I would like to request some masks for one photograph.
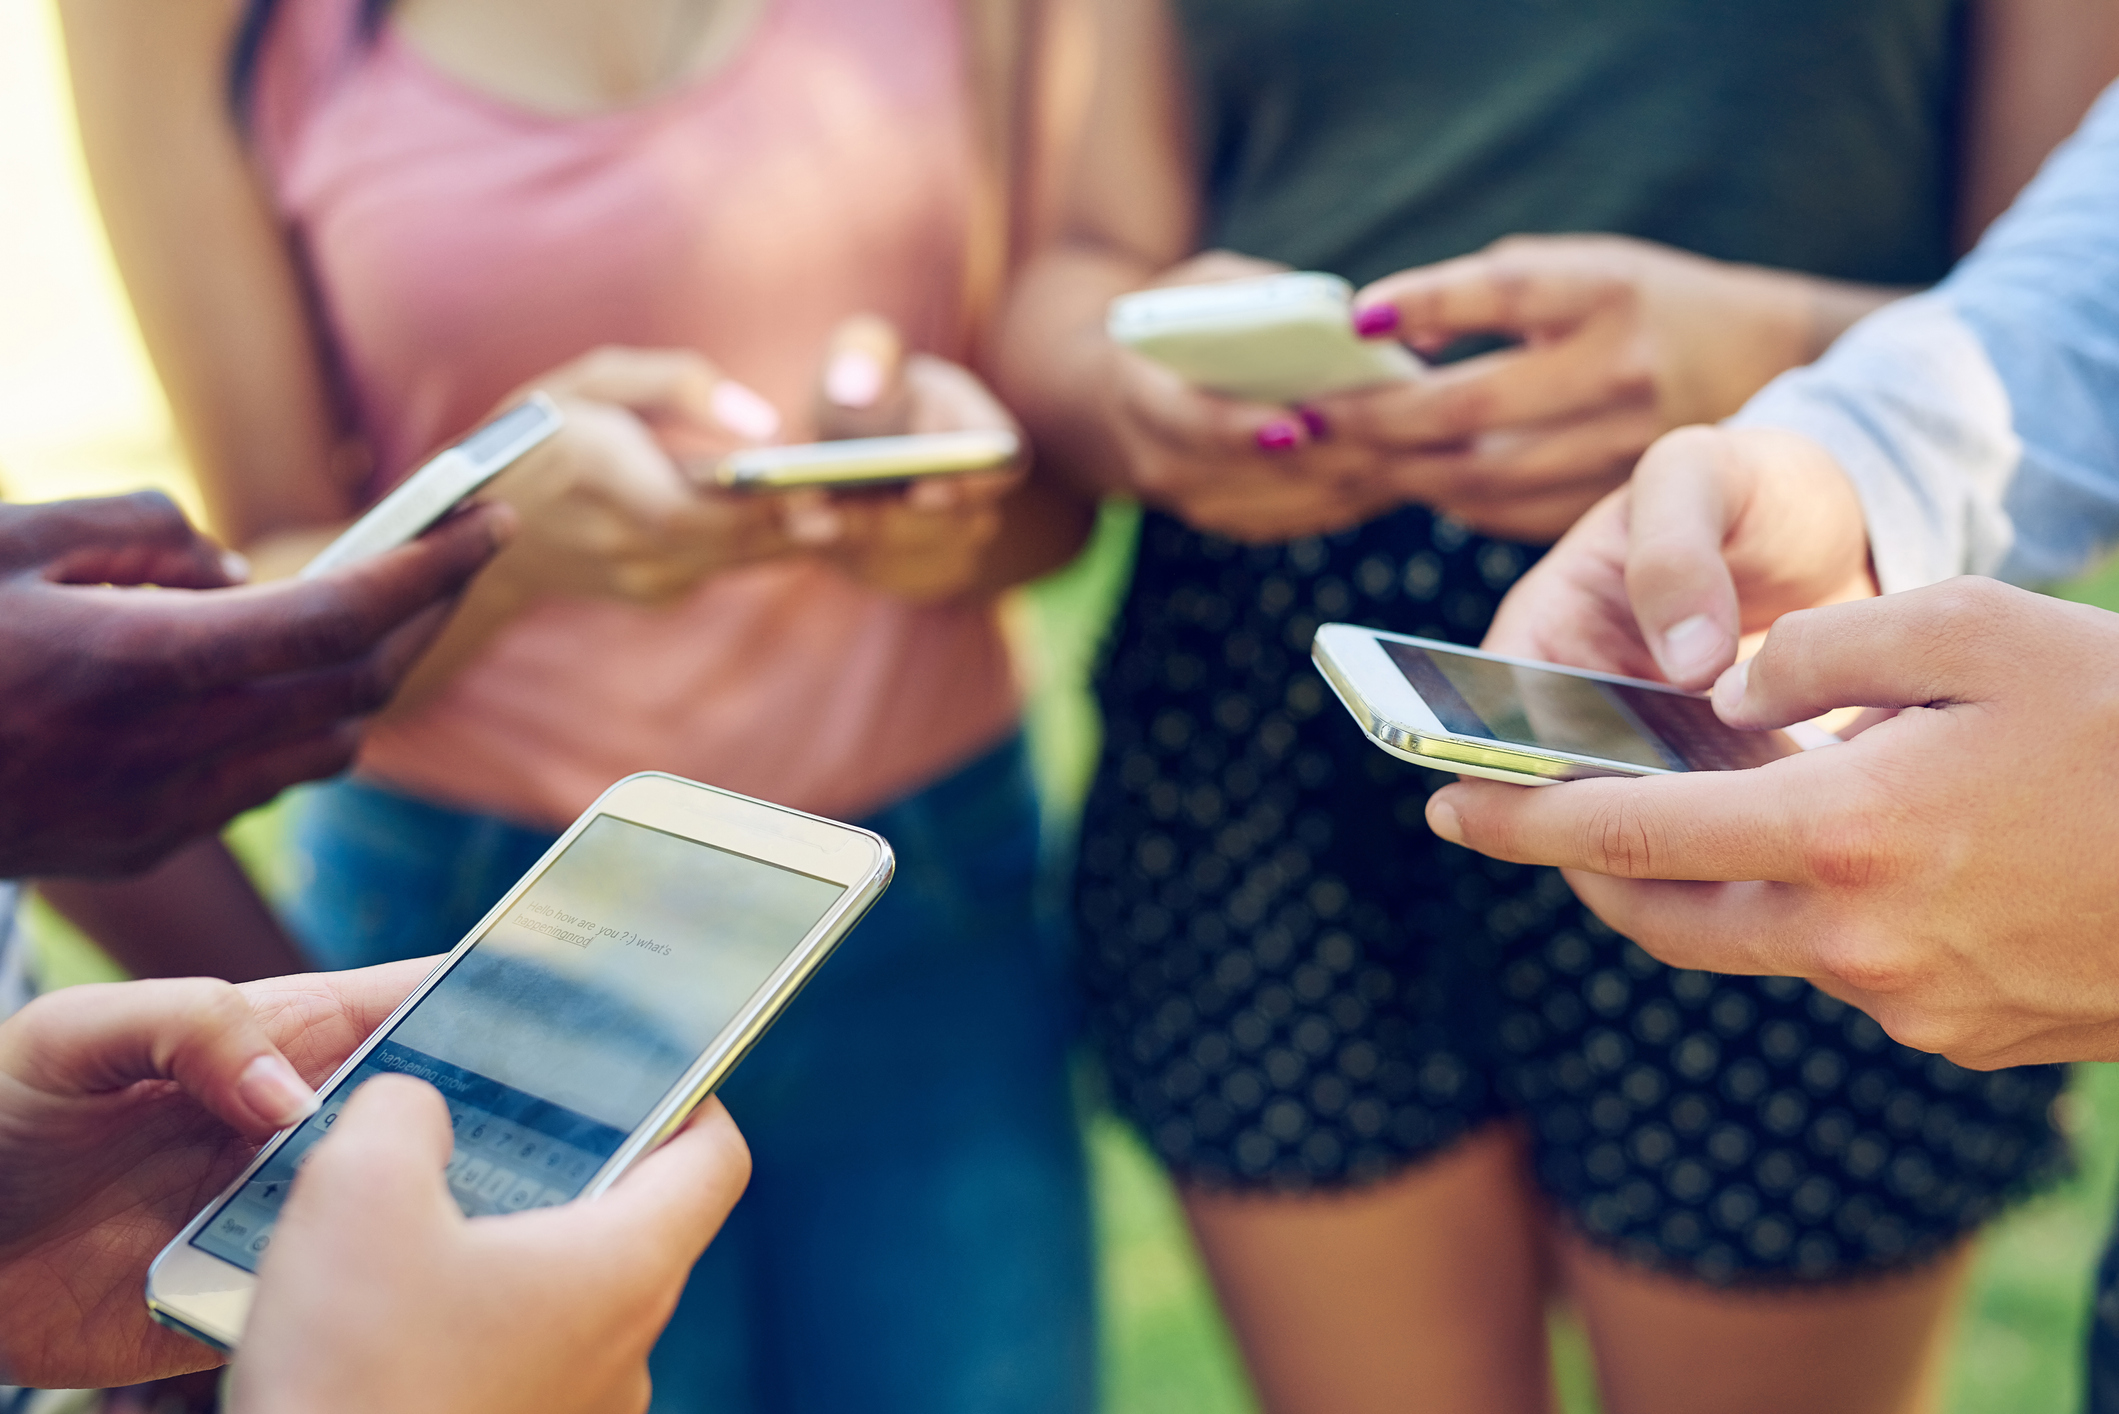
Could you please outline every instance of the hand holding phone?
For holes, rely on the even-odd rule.
[[[906,349],[894,324],[865,314],[845,321],[834,331],[819,368],[816,403],[817,443],[741,454],[716,468],[719,479],[783,493],[770,498],[742,496],[778,506],[792,535],[813,553],[870,588],[910,602],[931,602],[978,590],[1005,523],[1002,504],[1022,485],[1025,473],[1022,439],[1014,419],[977,377],[957,363]]]
[[[437,1414],[589,1414],[646,1406],[647,1356],[694,1263],[741,1193],[749,1172],[748,1152],[725,1108],[710,1098],[685,1128],[596,1202],[538,1211],[503,1227],[464,1221],[442,1174],[453,1144],[448,1108],[432,1087],[400,1077],[385,1077],[362,1088],[300,1176],[276,1233],[258,1304],[232,1377],[230,1414],[277,1414],[293,1408],[322,1414],[433,1411]]]
[[[1819,730],[1742,731],[1722,723],[1708,699],[1663,684],[1512,658],[1436,641],[1341,624],[1321,625],[1313,642],[1313,659],[1348,711],[1374,743],[1394,756],[1432,769],[1525,785],[1615,776],[1647,776],[1756,767],[1835,740]]]
[[[604,348],[550,371],[534,382],[562,407],[567,425],[548,442],[489,483],[488,497],[511,505],[521,522],[517,540],[480,582],[489,603],[507,610],[549,595],[659,607],[680,599],[712,575],[787,555],[803,547],[769,498],[731,496],[699,481],[689,469],[778,436],[780,420],[773,406],[689,349]]]
[[[133,1384],[219,1364],[217,1355],[153,1322],[139,1296],[148,1266],[198,1200],[242,1169],[258,1143],[312,1111],[311,1084],[330,1074],[432,968],[431,959],[346,972],[277,979],[237,986],[203,978],[76,986],[46,995],[0,1025],[0,1379],[53,1388],[102,1388]]]
[[[0,701],[0,877],[135,873],[293,784],[344,770],[357,746],[348,724],[377,710],[433,640],[454,601],[508,535],[506,512],[481,507],[416,543],[313,582],[239,587],[220,553],[160,493],[34,506],[0,506]],[[118,588],[143,579],[157,588]]]
[[[442,1091],[456,1138],[444,1172],[454,1201],[467,1216],[528,1212],[600,1194],[674,1133],[732,1069],[887,886],[893,866],[889,845],[875,834],[668,776],[629,776],[604,794],[319,1092],[319,1111],[266,1146],[232,1184],[169,1243],[148,1274],[147,1301],[156,1319],[227,1351],[242,1341],[263,1263],[296,1175],[370,1078],[407,1075]]]
[[[565,422],[556,404],[544,393],[535,393],[419,467],[307,564],[298,577],[310,580],[411,542],[511,465],[557,433]]]
[[[1290,272],[1213,283],[1163,286],[1123,295],[1112,302],[1106,327],[1110,338],[1175,372],[1199,389],[1239,399],[1288,404],[1419,377],[1425,365],[1400,343],[1362,339],[1353,331],[1352,285],[1337,276],[1312,272]]]

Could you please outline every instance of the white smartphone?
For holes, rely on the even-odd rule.
[[[1594,777],[1655,775],[1689,771],[1747,769],[1838,739],[1813,726],[1776,731],[1741,731],[1720,721],[1707,698],[1662,684],[1502,656],[1441,642],[1341,624],[1325,624],[1315,634],[1312,660],[1371,740],[1396,757],[1444,771],[1534,786]]]
[[[456,1136],[446,1180],[466,1215],[513,1212],[598,1194],[674,1132],[747,1052],[889,884],[894,865],[890,845],[877,834],[659,773],[622,779],[595,802],[321,1089],[319,1112],[267,1144],[241,1175],[174,1238],[148,1272],[146,1299],[155,1319],[227,1352],[236,1350],[253,1302],[256,1270],[295,1172],[362,1082],[381,1073],[407,1073],[434,1084],[447,1101]]]
[[[721,488],[739,491],[783,491],[801,488],[840,489],[880,488],[926,478],[997,469],[1017,461],[1022,449],[1017,435],[1005,430],[967,430],[953,432],[855,439],[749,449],[732,454],[716,466],[713,479]]]
[[[530,450],[551,437],[564,423],[559,409],[546,394],[536,393],[420,466],[305,566],[299,578],[310,579],[409,543]]]
[[[1167,367],[1202,390],[1254,401],[1286,403],[1418,377],[1426,366],[1397,340],[1364,340],[1351,328],[1352,285],[1330,273],[1296,272],[1219,283],[1151,289],[1118,297],[1110,306],[1106,331],[1118,342]]]

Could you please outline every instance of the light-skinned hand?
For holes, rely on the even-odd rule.
[[[485,495],[515,508],[522,530],[488,575],[490,591],[525,600],[552,594],[657,606],[680,599],[709,575],[794,552],[809,544],[791,523],[782,498],[729,494],[687,471],[690,464],[706,465],[735,448],[772,441],[780,429],[780,414],[758,394],[723,375],[694,351],[610,347],[594,351],[533,381],[505,400],[510,406],[532,391],[543,390],[559,404],[567,420],[559,432],[493,481]]]
[[[296,1180],[264,1268],[236,1372],[233,1409],[332,1411],[636,1411],[646,1406],[645,1358],[690,1267],[747,1183],[749,1155],[724,1109],[711,1100],[687,1128],[599,1199],[521,1214],[465,1220],[442,1180],[452,1140],[445,1105],[424,1083],[390,1076],[364,1086]],[[146,1267],[179,1228],[225,1186],[265,1137],[314,1110],[312,1092],[433,967],[429,958],[351,972],[279,979],[240,987],[199,979],[77,987],[38,1000],[0,1028],[0,1380],[48,1386],[114,1386],[216,1365],[218,1354],[151,1322],[141,1298]]]
[[[240,587],[242,564],[195,531],[166,496],[145,493],[105,500],[0,507],[0,877],[134,873],[296,782],[337,773],[352,760],[361,719],[382,706],[442,626],[459,592],[506,538],[513,520],[504,510],[483,507],[453,518],[410,545],[311,581]]]
[[[226,1185],[264,1139],[313,1110],[312,1085],[324,1079],[388,1014],[434,965],[431,959],[360,970],[235,985],[203,978],[71,987],[39,998],[0,1026],[0,1381],[69,1388],[114,1386],[218,1365],[216,1353],[151,1321],[141,1298],[146,1267],[177,1230]]]
[[[1779,727],[1847,704],[1901,710],[1843,744],[1746,770],[1524,789],[1467,781],[1433,796],[1428,819],[1440,835],[1499,858],[1567,867],[1575,891],[1606,921],[1670,964],[1728,973],[1803,976],[1873,1015],[1898,1041],[1972,1067],[2119,1058],[2119,874],[2110,864],[2119,843],[2119,616],[1968,577],[1917,591],[1789,615],[1773,627],[1759,656],[1725,674],[1716,689],[1717,711],[1736,726]]]
[[[297,1177],[260,1272],[258,1293],[233,1374],[230,1414],[368,1414],[379,1409],[404,1414],[637,1414],[649,1405],[648,1352],[668,1321],[691,1268],[724,1221],[749,1180],[749,1151],[719,1100],[709,1100],[682,1131],[599,1197],[551,1208],[467,1220],[450,1195],[442,1173],[453,1143],[447,1107],[433,1087],[407,1077],[385,1076],[364,1083]]]
[[[912,602],[936,602],[964,592],[978,577],[983,558],[1001,529],[1001,503],[1022,486],[1026,468],[1020,463],[1006,468],[916,481],[904,486],[845,492],[803,491],[789,494],[787,516],[821,555],[867,586]],[[815,415],[821,439],[833,439],[978,430],[1022,431],[1008,411],[974,374],[961,366],[927,354],[907,353],[897,328],[879,316],[863,315],[842,322],[829,342],[819,376]]]
[[[1274,543],[1349,528],[1394,508],[1405,499],[1395,488],[1378,483],[1373,453],[1356,441],[1339,438],[1320,439],[1301,409],[1234,399],[1199,390],[1171,370],[1106,339],[1096,397],[1101,420],[1110,428],[1125,465],[1128,488],[1146,502],[1205,532],[1247,543]],[[1165,272],[1151,287],[1214,283],[1280,273],[1285,267],[1219,250],[1196,257]]]
[[[1503,599],[1483,646],[1492,651],[1704,689],[1735,661],[1742,638],[1768,628],[1783,613],[1875,594],[1862,508],[1850,482],[1822,447],[1788,432],[1698,427],[1671,433],[1649,450],[1628,484],[1603,498]]]
[[[1884,299],[1887,292],[1709,259],[1647,241],[1608,235],[1512,236],[1474,255],[1388,276],[1355,296],[1356,329],[1367,336],[1397,338],[1430,355],[1465,335],[1501,335],[1516,345],[1439,368],[1421,380],[1317,400],[1314,411],[1331,440],[1366,447],[1400,500],[1429,504],[1491,535],[1550,542],[1624,478],[1644,450],[1668,429],[1728,416],[1777,374],[1816,357],[1839,330]]]

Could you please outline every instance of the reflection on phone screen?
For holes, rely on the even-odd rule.
[[[1565,672],[1506,663],[1379,638],[1387,654],[1450,733],[1673,771],[1747,769],[1793,753],[1797,748],[1780,732],[1744,732],[1722,723],[1706,700],[1672,692],[1603,682]]]
[[[382,1073],[406,1073],[435,1085],[448,1103],[455,1143],[447,1174],[452,1192],[466,1214],[505,1212],[566,1202],[585,1185],[843,894],[846,887],[654,829],[602,815],[597,816],[255,1175],[203,1226],[193,1245],[254,1272],[295,1172],[362,1082]]]

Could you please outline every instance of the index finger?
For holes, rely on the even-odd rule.
[[[495,552],[513,526],[512,515],[502,506],[479,506],[451,520],[408,545],[316,579],[193,594],[159,594],[132,601],[141,611],[134,627],[141,657],[157,658],[182,688],[198,691],[274,675],[318,669],[359,658],[419,612],[459,592]]]
[[[1579,320],[1603,306],[1630,297],[1631,282],[1609,272],[1592,271],[1517,247],[1480,252],[1384,277],[1357,293],[1353,302],[1356,329],[1371,337],[1390,332],[1424,344],[1472,333],[1495,332],[1522,333]]]
[[[1654,388],[1642,367],[1613,353],[1603,340],[1586,335],[1486,354],[1439,368],[1420,378],[1318,400],[1317,406],[1334,432],[1390,446],[1412,447],[1458,443],[1498,429],[1528,427],[1619,405],[1649,406]]]
[[[239,989],[265,1031],[305,1076],[319,1080],[331,1072],[394,1011],[442,960],[438,957],[425,957],[339,972],[299,974],[241,984]]]
[[[1865,795],[1853,746],[1839,746],[1784,759],[1751,770],[1694,772],[1642,778],[1582,780],[1535,788],[1472,780],[1446,787],[1429,798],[1427,822],[1444,839],[1509,862],[1555,866],[1623,878],[1716,882],[1762,880],[1809,884],[1818,878],[1816,842],[1820,828]]]

